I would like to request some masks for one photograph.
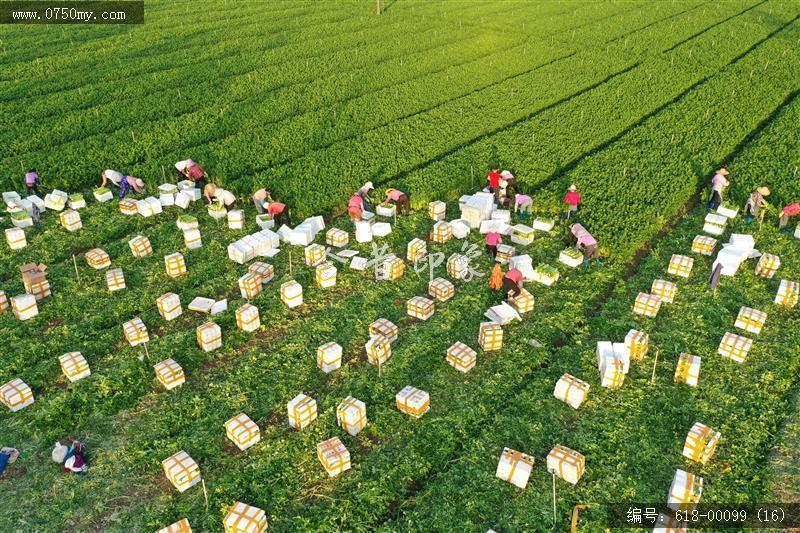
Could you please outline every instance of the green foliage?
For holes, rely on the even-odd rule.
[[[428,268],[417,273],[408,263],[402,280],[380,283],[339,263],[336,288],[320,289],[294,246],[272,259],[276,276],[252,302],[261,310],[262,328],[250,335],[236,329],[233,311],[243,303],[236,282],[248,269],[227,259],[226,246],[257,227],[248,201],[245,232],[210,221],[202,202],[147,218],[119,214],[116,203],[88,203],[81,232],[67,233],[47,211],[41,228],[27,229],[28,248],[0,255],[0,286],[8,296],[24,292],[17,267],[31,260],[47,264],[53,292],[30,322],[0,314],[1,382],[20,376],[33,388],[37,403],[18,413],[0,412],[3,442],[22,448],[22,457],[0,498],[0,530],[155,530],[185,516],[197,531],[219,530],[223,510],[237,499],[264,508],[277,530],[537,531],[550,526],[550,480],[540,463],[558,442],[587,455],[587,476],[575,487],[558,484],[558,531],[575,503],[588,502],[580,527],[594,531],[606,527],[602,504],[624,499],[663,502],[676,466],[705,475],[707,502],[766,502],[771,474],[765,465],[800,370],[796,312],[770,304],[778,280],[755,278],[750,265],[715,292],[706,287],[712,258],[697,257],[691,279],[678,281],[678,298],[654,319],[635,318],[630,311],[634,296],[664,274],[671,253],[688,253],[691,239],[701,229],[704,209],[690,207],[717,165],[729,164],[736,205],[757,185],[769,185],[775,202],[792,199],[797,158],[797,4],[726,2],[709,8],[700,1],[639,4],[500,3],[453,0],[443,3],[396,2],[377,20],[358,3],[241,5],[229,22],[217,4],[199,3],[190,25],[174,25],[186,6],[153,4],[163,22],[136,28],[82,27],[76,33],[10,28],[5,50],[1,172],[9,187],[20,169],[35,164],[49,186],[86,191],[107,166],[140,176],[151,186],[174,179],[171,163],[192,156],[224,187],[247,198],[257,186],[268,186],[299,215],[323,213],[348,232],[353,225],[335,216],[364,180],[409,191],[416,207],[481,188],[489,164],[511,169],[534,200],[535,215],[555,216],[567,185],[576,183],[584,199],[577,218],[598,239],[609,262],[589,270],[552,266],[566,243],[565,225],[517,250],[559,281],[550,287],[531,285],[537,307],[520,322],[507,325],[501,352],[479,353],[476,368],[463,375],[444,362],[447,348],[458,340],[475,348],[483,311],[501,300],[485,283],[493,263],[483,254],[470,262],[485,277],[455,282],[457,294],[424,323],[406,317],[403,301],[427,293]],[[597,340],[621,340],[630,327],[647,331],[659,353],[655,385],[649,385],[654,354],[634,365],[621,390],[607,391],[598,384],[594,348]],[[739,366],[714,354],[741,304],[766,309],[770,315],[748,361]],[[198,461],[208,488],[209,506],[198,488],[179,495],[164,482],[160,460],[183,448]],[[93,463],[89,477],[68,477],[46,458],[53,440],[74,433],[88,440]],[[797,280],[800,261],[795,242],[766,223],[759,228],[735,220],[728,231],[755,232],[759,248],[782,256],[781,277]],[[214,318],[223,329],[223,348],[207,354],[197,346],[194,329],[209,318],[185,308],[194,297],[228,298],[231,310]],[[679,450],[692,422],[701,420],[724,433],[717,458],[705,467],[685,463]],[[401,326],[392,357],[379,371],[363,360],[369,324],[380,316]],[[538,461],[526,492],[493,478],[503,446],[533,453]],[[352,454],[353,470],[329,479],[315,459],[315,443],[338,434]],[[231,449],[222,424],[243,411],[261,426],[262,442],[242,454]],[[367,402],[369,426],[355,438],[335,426],[335,405],[348,394]],[[566,371],[592,383],[589,401],[577,412],[552,398],[553,384]],[[124,272],[128,289],[110,294],[103,272],[87,268],[81,250],[101,246]],[[285,421],[286,402],[301,391],[317,399],[320,417],[305,431],[291,431]],[[427,236],[432,222],[421,212],[402,217],[384,241],[400,256],[411,238]],[[394,408],[395,393],[408,384],[430,392],[433,409],[417,421]],[[699,389],[692,390],[671,380],[681,350],[704,356]],[[154,379],[152,365],[171,356],[188,376],[186,385],[167,393]],[[343,368],[325,376],[314,364],[315,347],[332,340],[344,346]],[[81,350],[93,375],[72,385],[61,375],[57,356]],[[121,323],[140,316],[150,330],[149,356],[123,342]],[[165,292],[179,293],[185,313],[170,323],[159,317],[154,301]],[[305,305],[291,312],[280,302],[278,286],[291,278],[303,284]],[[175,224],[199,220],[204,247],[188,251]],[[167,277],[162,256],[179,251],[187,258],[188,276]],[[137,234],[149,237],[155,255],[134,260],[127,241]],[[461,241],[429,245],[430,253],[464,253]],[[482,248],[483,238],[474,231],[467,241]],[[369,256],[369,244],[349,246]],[[444,262],[432,273],[445,277]]]

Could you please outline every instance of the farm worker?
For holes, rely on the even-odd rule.
[[[781,231],[786,231],[790,218],[796,216],[800,213],[800,202],[795,202],[784,207],[779,214],[779,226],[778,226]]]
[[[502,244],[502,238],[500,233],[495,231],[491,231],[487,233],[486,240],[486,249],[488,253],[492,256],[492,261],[496,260],[498,244]]]
[[[499,263],[495,263],[491,274],[489,280],[489,285],[490,289],[496,291],[502,289],[504,274],[501,266]]]
[[[270,191],[262,187],[253,194],[253,201],[258,213],[264,215],[266,212],[264,205],[267,201],[272,201],[270,195],[271,191]]]
[[[516,193],[514,199],[514,212],[519,213],[519,217],[523,219],[529,218],[531,216],[532,204],[532,200],[530,196],[519,193]]]
[[[209,205],[215,200],[221,205],[226,207],[232,205],[235,201],[235,197],[231,192],[221,188],[212,183],[210,183],[204,186],[203,193]]]
[[[410,214],[410,204],[409,199],[407,194],[397,189],[389,188],[386,192],[386,198],[382,204],[383,205],[387,205],[392,202],[393,202],[403,210],[407,215]]]
[[[85,451],[85,445],[79,441],[73,441],[71,445],[67,446],[57,441],[51,453],[51,457],[53,461],[63,465],[64,471],[67,472],[80,474],[85,473],[88,469],[88,464]]]
[[[567,208],[566,219],[569,219],[571,215],[577,212],[579,205],[581,201],[581,197],[577,190],[576,185],[572,184],[568,189],[568,191],[565,196],[562,203],[567,204]]]
[[[731,184],[726,177],[729,173],[726,168],[722,167],[716,172],[711,181],[712,188],[711,195],[708,206],[710,210],[716,209],[722,202],[722,194],[725,188]]]
[[[494,194],[496,194],[500,184],[500,180],[501,176],[498,170],[499,170],[497,166],[493,166],[487,177],[489,190]]]
[[[109,181],[114,185],[118,187],[122,184],[121,183],[125,176],[120,172],[110,169],[106,169],[101,173],[101,177],[102,181],[100,187],[106,187]]]
[[[131,192],[133,194],[139,194],[143,192],[145,187],[143,180],[130,176],[125,176],[120,183],[120,194],[119,198],[123,199],[127,193]]]
[[[364,209],[364,201],[362,196],[359,191],[349,198],[348,207],[348,213],[352,221],[356,222],[362,220],[362,216]]]
[[[2,476],[7,466],[8,465],[14,463],[19,456],[19,452],[17,449],[9,447],[3,447],[0,451],[0,477]]]
[[[765,197],[770,196],[770,189],[762,186],[757,188],[749,197],[745,205],[745,219],[748,224],[752,222],[754,218],[758,217],[760,211],[762,207],[768,210],[769,204],[765,201]]]
[[[502,286],[503,292],[508,296],[516,297],[521,293],[523,276],[521,270],[513,268],[508,271],[503,279]]]
[[[32,167],[25,175],[25,183],[28,194],[34,194],[39,195],[39,186],[41,182],[40,178],[36,169]]]
[[[575,223],[570,226],[570,231],[571,239],[574,240],[575,248],[583,253],[584,261],[584,267],[588,268],[591,260],[595,260],[600,265],[600,261],[598,256],[597,241],[581,224]]]
[[[516,177],[508,170],[501,171],[501,186],[503,181],[505,184],[505,195],[510,196],[516,194],[518,185]]]
[[[199,188],[204,186],[205,180],[208,176],[205,170],[190,158],[186,160],[177,162],[175,167],[180,173],[191,181]]]
[[[266,213],[274,220],[276,224],[289,224],[288,207],[283,203],[274,201],[271,196],[271,189],[260,189],[254,196],[257,208],[259,207],[259,198],[261,201],[261,208],[260,213],[262,214]]]
[[[371,211],[372,203],[371,199],[368,194],[373,190],[374,190],[374,186],[372,182],[368,181],[356,192],[362,197],[363,205],[363,209],[367,211]]]

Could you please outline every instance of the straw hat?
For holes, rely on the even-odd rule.
[[[373,182],[369,181],[365,183],[363,187],[364,190],[373,190],[374,188]]]
[[[576,185],[572,184],[573,185],[570,185],[568,190],[571,191],[576,191],[577,189]]]
[[[763,196],[769,196],[771,193],[768,187],[761,186],[763,187],[757,187],[757,192]]]
[[[726,176],[730,173],[729,172],[725,167],[721,168],[717,171],[717,174],[722,174],[720,175]]]

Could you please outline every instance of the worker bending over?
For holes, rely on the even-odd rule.
[[[523,274],[519,269],[511,268],[505,275],[503,279],[502,292],[507,297],[517,297],[521,292],[522,288]]]
[[[209,205],[214,201],[216,201],[221,205],[227,207],[232,205],[235,201],[235,196],[231,192],[221,188],[213,183],[209,183],[203,188],[203,193]]]
[[[584,259],[583,264],[586,269],[590,266],[590,261],[595,260],[597,264],[601,264],[599,257],[598,249],[596,240],[581,224],[575,223],[570,226],[570,236],[571,240],[574,244],[576,249],[582,253]]]
[[[766,202],[765,197],[770,196],[770,189],[762,186],[757,188],[749,197],[745,205],[745,220],[748,224],[758,217],[762,208],[768,209],[770,205]]]
[[[406,215],[410,214],[410,202],[407,194],[397,189],[390,188],[386,192],[386,198],[381,205],[386,205],[393,203],[404,211]]]

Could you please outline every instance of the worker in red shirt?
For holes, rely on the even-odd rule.
[[[581,201],[581,196],[577,191],[577,187],[573,183],[569,188],[562,202],[568,205],[566,215],[566,219],[569,219],[572,214],[577,212],[579,205]]]
[[[496,261],[497,251],[498,245],[502,243],[502,239],[501,234],[495,231],[491,231],[487,233],[486,240],[486,248],[487,252],[491,255],[493,261]]]
[[[521,293],[523,277],[522,273],[519,269],[511,268],[506,274],[503,279],[502,292],[507,296],[516,297]]]
[[[290,224],[289,220],[288,209],[286,204],[274,201],[271,196],[271,189],[262,188],[255,192],[253,196],[253,201],[259,214],[268,214],[275,223],[276,227],[282,224]]]
[[[487,176],[489,190],[494,194],[496,194],[499,188],[501,176],[500,172],[498,167],[494,166]]]
[[[795,202],[784,207],[779,214],[779,226],[780,231],[787,231],[787,226],[791,218],[800,214],[800,202]]]
[[[361,193],[357,192],[350,197],[348,204],[348,213],[352,221],[355,222],[362,221],[362,215],[364,211],[364,200]]]

